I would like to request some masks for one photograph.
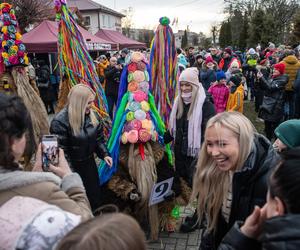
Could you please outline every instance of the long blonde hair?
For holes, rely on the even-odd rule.
[[[81,84],[77,84],[71,89],[69,94],[68,97],[68,115],[69,121],[72,131],[74,135],[78,135],[84,123],[85,116],[85,112],[89,101],[90,96],[96,96],[94,91],[89,87],[87,85]],[[96,125],[97,121],[97,120],[93,111],[91,109],[90,115],[93,125]]]
[[[207,228],[210,232],[216,229],[219,213],[222,207],[223,201],[227,195],[230,183],[230,171],[223,172],[217,167],[212,158],[207,151],[207,143],[205,139],[198,157],[198,159],[196,172],[194,177],[193,186],[193,190],[191,200],[198,198],[198,206],[197,206],[199,218],[201,220],[203,216],[206,216],[208,225]],[[237,162],[236,170],[240,170],[242,168],[250,153],[253,145],[255,129],[251,122],[245,116],[238,112],[224,112],[218,114],[210,119],[207,124],[207,128],[214,126],[217,132],[221,134],[222,126],[232,131],[237,137],[239,144],[239,156]]]
[[[195,104],[196,100],[196,98],[200,98],[198,96],[198,87],[191,83],[190,83],[192,87],[192,99],[187,116],[188,121],[194,109]],[[181,96],[179,96],[179,98],[177,112],[176,118],[179,119],[182,117],[184,108],[184,104],[183,100]],[[179,95],[181,95],[181,91],[179,91]]]

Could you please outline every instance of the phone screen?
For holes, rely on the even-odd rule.
[[[49,171],[49,166],[50,162],[52,165],[58,165],[58,143],[57,136],[53,135],[46,135],[42,137],[42,167],[44,171]]]

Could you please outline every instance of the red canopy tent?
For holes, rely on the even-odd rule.
[[[121,32],[110,30],[104,29],[100,29],[95,35],[100,38],[113,42],[118,44],[118,49],[128,48],[131,49],[137,49],[146,48],[146,44],[144,43],[139,42],[129,38],[120,33]]]
[[[32,30],[24,34],[22,39],[26,47],[27,52],[32,53],[48,53],[57,52],[58,27],[58,23],[53,21],[45,20],[40,24]],[[108,41],[91,34],[91,33],[79,26],[80,31],[84,38],[87,43],[87,46],[90,51],[107,50],[113,50],[117,49],[117,44],[111,41]]]

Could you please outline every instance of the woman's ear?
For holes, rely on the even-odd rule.
[[[280,198],[276,197],[274,198],[275,202],[275,212],[274,210],[275,216],[281,216],[285,214],[285,207],[283,202]]]

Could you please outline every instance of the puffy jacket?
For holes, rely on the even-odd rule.
[[[210,88],[211,84],[217,80],[216,75],[216,68],[215,70],[209,69],[206,68],[206,66],[202,66],[202,69],[200,71],[200,75],[199,79],[206,91],[207,90]],[[217,69],[217,64],[216,67]]]
[[[240,84],[233,93],[230,93],[226,108],[226,111],[236,111],[242,113],[243,113],[244,99],[244,88],[242,84]]]
[[[105,70],[106,85],[105,90],[105,94],[108,96],[113,96],[118,97],[118,93],[120,81],[121,74],[122,70],[115,68],[117,67],[108,66]]]
[[[229,96],[229,91],[228,87],[222,84],[217,84],[215,85],[210,87],[208,91],[213,97],[214,101],[215,108],[217,113],[218,113],[222,112],[226,110],[226,107]]]
[[[109,64],[108,60],[106,60],[102,63],[99,62],[97,65],[97,72],[101,83],[104,88],[106,83],[105,78],[105,71],[109,65]]]
[[[81,216],[83,220],[87,220],[93,217],[82,181],[78,174],[74,173],[65,177],[62,179],[52,173],[40,172],[11,171],[0,167],[0,206],[15,196],[25,196],[35,198],[57,206],[64,210]]]
[[[244,221],[252,212],[255,206],[256,205],[261,206],[265,204],[266,200],[268,176],[271,169],[276,166],[276,165],[279,160],[278,156],[269,140],[260,134],[256,134],[254,140],[253,146],[251,151],[241,170],[234,173],[232,183],[232,199],[231,210],[229,220],[227,224],[220,211],[219,218],[217,224],[216,233],[203,233],[200,249],[205,250],[212,249],[216,249],[228,231],[229,231],[236,221]]]
[[[283,250],[287,249],[292,250],[296,250],[300,249],[300,236],[299,232],[300,222],[300,214],[287,214],[287,215],[275,217],[268,219],[264,224],[261,236],[259,237],[259,241],[254,240],[247,237],[241,233],[240,228],[242,225],[242,223],[238,221],[225,237],[220,245],[219,250],[258,250],[262,249],[267,250]]]
[[[288,91],[293,91],[293,86],[296,76],[297,72],[300,68],[300,63],[297,58],[293,55],[292,55],[285,57],[283,60],[283,65],[284,63],[286,67],[285,70],[285,74],[287,74],[289,78],[288,84],[285,86],[285,90]]]
[[[258,116],[262,119],[266,121],[275,122],[279,122],[282,120],[284,113],[284,91],[285,87],[288,82],[288,76],[286,75],[280,75],[275,78],[271,78],[267,81],[263,76],[260,80],[260,82],[261,88],[265,90],[265,95],[263,99],[263,102],[260,108]]]

